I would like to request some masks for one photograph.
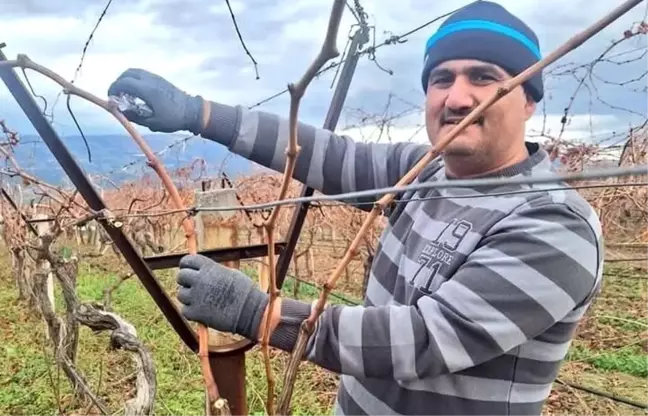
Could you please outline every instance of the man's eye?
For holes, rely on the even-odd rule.
[[[430,79],[430,85],[446,85],[452,82],[452,81],[451,77],[435,77]]]
[[[474,82],[484,84],[482,83],[487,83],[496,81],[497,80],[494,76],[487,74],[475,74],[472,78]]]

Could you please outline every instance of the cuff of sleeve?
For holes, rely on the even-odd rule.
[[[210,111],[209,120],[207,125],[201,133],[202,137],[219,143],[229,148],[234,142],[238,133],[239,113],[238,109],[235,107],[218,103],[209,100]]]
[[[291,353],[296,342],[299,332],[301,323],[308,318],[311,312],[311,305],[306,303],[287,298],[282,298],[281,320],[272,334],[269,341],[272,346]]]

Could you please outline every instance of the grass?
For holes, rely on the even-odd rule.
[[[563,381],[568,381],[643,403],[647,402],[646,397],[648,370],[647,342],[648,332],[648,281],[645,270],[624,266],[619,263],[614,263],[606,267],[602,290],[582,322],[561,370],[560,376]],[[647,414],[640,409],[563,386],[554,385],[554,389],[545,409],[545,414]]]
[[[72,390],[63,374],[58,374],[52,365],[51,354],[44,338],[44,323],[26,313],[26,305],[16,303],[17,293],[10,277],[5,274],[1,278],[3,289],[0,293],[0,360],[3,364],[0,368],[0,414],[50,414],[58,410],[66,413],[87,411],[87,403],[72,403]],[[137,279],[129,279],[113,293],[112,308],[137,328],[139,337],[151,351],[156,367],[158,388],[155,409],[156,415],[186,414],[203,414],[203,385],[197,357],[186,348]],[[123,403],[134,394],[127,379],[134,369],[128,352],[108,350],[109,340],[107,333],[96,335],[87,328],[81,327],[78,367],[99,395],[113,412],[123,412]],[[303,363],[294,398],[294,414],[329,414],[337,382],[337,377],[308,363]],[[248,405],[250,414],[263,414],[266,393],[265,370],[260,352],[255,349],[246,355]],[[102,301],[104,288],[116,282],[117,276],[100,274],[94,270],[81,267],[78,280],[78,295],[84,301]],[[279,382],[287,355],[278,353],[272,363]],[[160,280],[167,291],[172,292],[176,287],[170,273],[159,273]],[[57,309],[62,307],[61,296],[57,294]]]
[[[616,371],[643,378],[648,377],[648,363],[646,355],[641,346],[634,345],[629,347],[610,352],[599,352],[580,347],[575,347],[571,348],[567,358],[570,361],[581,361],[589,363],[596,369],[607,372],[612,372]]]
[[[644,402],[648,373],[646,357],[646,325],[648,292],[644,272],[614,269],[608,271],[603,290],[580,327],[559,376],[564,380],[578,383]],[[17,292],[7,269],[3,268],[0,276],[0,414],[17,414],[88,413],[89,403],[75,403],[67,379],[52,365],[51,353],[44,335],[44,323],[27,312],[26,305],[16,302]],[[156,367],[158,387],[155,409],[157,415],[184,414],[203,414],[203,388],[197,357],[186,348],[137,279],[133,278],[124,282],[113,294],[112,308],[136,327],[140,338],[151,351]],[[114,413],[122,414],[124,402],[133,395],[131,376],[133,367],[129,353],[109,350],[108,333],[95,334],[83,326],[80,335],[78,366],[94,389]],[[330,414],[338,383],[336,376],[309,363],[303,362],[293,398],[293,415]],[[555,384],[544,414],[584,413],[607,414],[645,414],[634,408]],[[255,348],[246,355],[246,387],[249,414],[263,415],[266,391],[265,372],[260,352]],[[78,281],[78,293],[82,301],[102,301],[104,289],[117,281],[117,277],[82,264]],[[288,358],[287,354],[275,353],[273,365],[280,391],[282,370]],[[174,270],[156,274],[169,294],[175,291]],[[298,299],[311,300],[317,296],[319,289],[302,283],[299,287]],[[292,294],[295,281],[289,278],[284,285],[283,294]],[[341,296],[353,302],[361,302],[347,292]],[[348,303],[341,299],[332,297],[330,303]],[[57,307],[62,308],[61,297],[57,295]],[[0,264],[10,264],[2,254]],[[255,269],[246,270],[254,279]]]

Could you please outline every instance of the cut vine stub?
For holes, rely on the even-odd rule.
[[[250,349],[254,346],[254,342],[246,338],[239,335],[225,332],[216,331],[210,328],[208,341],[209,345],[209,351],[215,354],[220,355],[231,353],[238,350],[242,350],[246,351]]]

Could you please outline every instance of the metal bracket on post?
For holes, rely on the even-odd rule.
[[[257,244],[245,246],[226,248],[209,249],[199,251],[199,253],[217,262],[225,262],[249,259],[257,258],[266,256],[268,252],[267,244]],[[161,255],[149,256],[143,258],[151,270],[158,270],[178,267],[181,258],[188,253],[174,253]],[[285,250],[286,242],[276,242],[275,247],[276,253],[281,253]]]

